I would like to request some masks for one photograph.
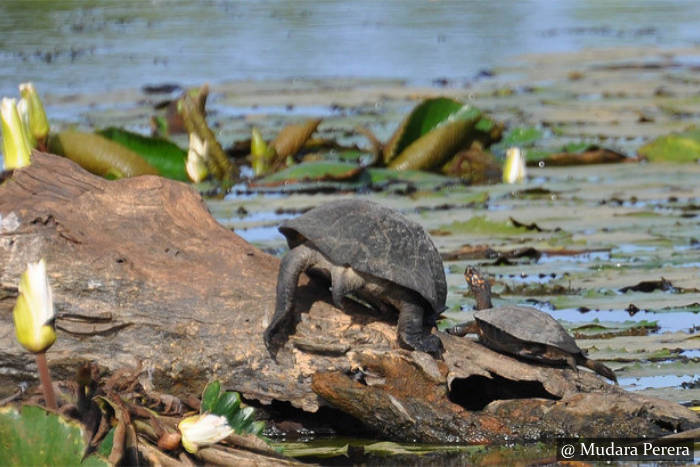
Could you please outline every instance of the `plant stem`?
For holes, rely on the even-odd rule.
[[[46,405],[50,410],[57,410],[57,406],[54,392],[46,358],[45,352],[35,353],[40,380],[44,394]]]

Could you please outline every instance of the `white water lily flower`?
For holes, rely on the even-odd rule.
[[[1,123],[3,144],[4,166],[5,170],[21,168],[30,165],[30,157],[31,149],[28,143],[28,140],[24,133],[24,129],[17,109],[16,100],[4,97],[0,103],[0,117]]]
[[[511,184],[521,182],[525,179],[526,171],[525,159],[522,150],[517,147],[511,147],[506,152],[506,159],[503,171],[503,182]]]
[[[212,414],[203,414],[185,418],[177,425],[182,435],[181,443],[186,450],[191,453],[195,453],[201,447],[217,443],[232,434],[234,430],[229,425],[226,417]]]
[[[28,113],[29,128],[32,136],[35,140],[43,140],[48,136],[50,128],[43,104],[31,81],[19,85],[20,94],[26,102]]]
[[[32,353],[44,352],[55,342],[56,336],[54,325],[55,315],[51,289],[46,271],[46,262],[42,259],[36,263],[29,263],[26,270],[21,277],[19,285],[19,295],[13,312],[16,334],[19,343]]]
[[[201,139],[194,133],[189,133],[189,147],[186,164],[186,170],[191,180],[196,183],[200,182],[207,176],[208,172],[206,162],[208,155],[208,142]]]

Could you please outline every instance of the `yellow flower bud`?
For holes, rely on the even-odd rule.
[[[525,179],[526,171],[525,159],[521,149],[517,147],[511,147],[506,152],[506,159],[503,171],[503,182],[511,184],[521,182]]]
[[[206,161],[208,157],[208,142],[201,139],[194,133],[189,133],[189,147],[186,164],[186,170],[191,180],[195,183],[199,183],[207,176],[208,172]]]
[[[0,114],[3,142],[4,167],[6,170],[24,167],[30,164],[30,155],[31,151],[23,131],[23,126],[17,108],[15,99],[3,98],[0,104]]]
[[[37,140],[45,140],[49,134],[50,126],[41,100],[32,83],[22,83],[19,86],[21,97],[26,100],[28,109],[29,121],[29,126],[33,137]]]
[[[210,414],[201,414],[183,419],[178,425],[182,437],[181,441],[184,448],[191,453],[195,453],[201,447],[217,443],[232,434],[234,430],[229,425],[226,417]]]
[[[54,325],[55,315],[51,289],[46,271],[46,262],[42,259],[37,263],[29,263],[26,270],[21,277],[19,285],[19,295],[13,312],[16,334],[19,343],[29,351],[36,353],[46,351],[55,341],[56,337]]]
[[[21,98],[17,103],[17,108],[23,128],[23,134],[27,141],[27,145],[31,148],[36,148],[36,140],[33,136],[30,129],[29,115],[28,104],[25,98]]]
[[[255,175],[261,175],[268,171],[270,163],[274,157],[275,153],[274,148],[268,146],[264,140],[259,130],[255,126],[252,130],[251,143],[251,147],[252,167]]]

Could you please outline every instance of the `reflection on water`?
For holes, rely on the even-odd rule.
[[[544,52],[627,45],[677,46],[698,44],[696,20],[700,15],[700,3],[693,0],[613,0],[605,2],[586,2],[538,0],[520,1],[499,0],[487,2],[410,0],[386,2],[325,0],[232,2],[216,1],[198,2],[153,0],[101,1],[3,0],[0,5],[0,94],[15,94],[17,82],[33,80],[43,92],[67,93],[138,87],[148,83],[175,82],[188,85],[237,79],[274,79],[300,77],[390,77],[426,82],[443,77],[463,83],[485,69],[508,64],[511,57],[528,52]]]

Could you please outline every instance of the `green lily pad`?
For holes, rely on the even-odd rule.
[[[172,179],[182,181],[189,181],[185,166],[187,156],[187,152],[175,144],[167,140],[160,138],[149,137],[118,128],[111,127],[97,132],[100,135],[108,139],[124,146],[143,157],[146,161],[157,169],[161,176]]]
[[[512,146],[527,146],[532,144],[542,138],[543,134],[540,130],[534,127],[518,127],[511,130],[505,135],[499,145],[505,148]]]
[[[379,186],[383,184],[395,181],[402,181],[420,184],[439,186],[439,185],[452,182],[452,178],[417,170],[399,170],[387,168],[370,168],[366,170],[369,183],[374,186]]]
[[[446,231],[452,234],[466,234],[507,236],[525,234],[529,233],[529,229],[522,227],[516,227],[509,221],[504,222],[492,221],[485,216],[474,216],[466,221],[455,221],[450,224],[444,225],[439,228],[440,231]]]
[[[296,164],[251,183],[252,186],[275,186],[292,183],[322,181],[341,181],[352,180],[362,172],[363,168],[356,164],[344,162],[321,161]]]
[[[628,320],[623,322],[603,322],[595,319],[589,323],[569,328],[576,338],[607,336],[624,335],[631,335],[644,334],[650,330],[654,330],[658,328],[657,321],[649,321],[645,320],[635,321]]]
[[[109,466],[108,462],[99,455],[94,454],[82,460],[88,446],[88,436],[83,426],[79,423],[48,411],[40,407],[25,405],[19,411],[16,407],[10,406],[0,408],[0,458],[4,465],[48,466],[53,465],[94,465]]]
[[[652,162],[690,163],[700,160],[700,129],[693,129],[686,132],[662,136],[646,144],[638,149],[638,155],[643,157]]]

